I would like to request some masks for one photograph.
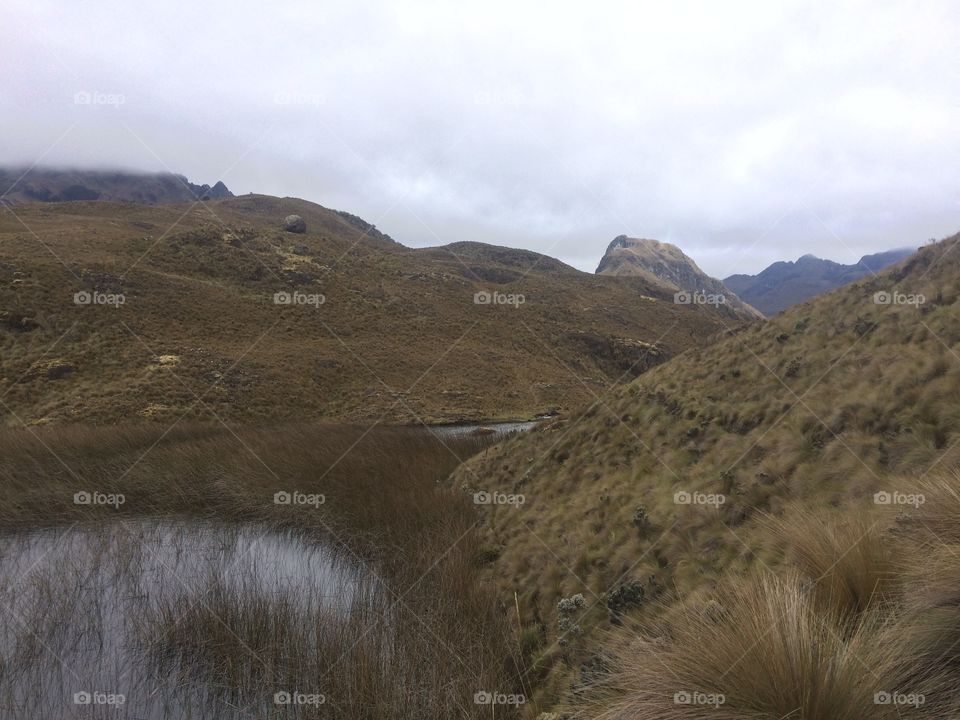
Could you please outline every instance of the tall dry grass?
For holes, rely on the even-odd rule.
[[[911,717],[926,720],[946,720],[960,710],[960,474],[946,473],[923,482],[917,490],[925,500],[914,508],[884,515],[873,510],[858,515],[817,514],[796,506],[782,518],[768,521],[768,530],[785,549],[791,567],[745,576],[729,574],[707,602],[690,600],[687,604],[665,610],[658,624],[637,628],[637,636],[611,636],[610,673],[593,686],[585,716],[614,720],[733,718],[810,720]]]
[[[772,536],[782,539],[787,544],[787,560],[797,569],[817,600],[839,615],[856,615],[893,598],[897,591],[901,570],[888,538],[890,521],[888,517],[875,513],[868,515],[817,514],[801,507],[793,507],[783,518],[770,520]]]
[[[403,428],[365,428],[317,424],[303,424],[237,431],[203,425],[179,426],[165,435],[155,426],[115,428],[57,427],[0,431],[0,533],[15,533],[50,526],[108,523],[119,518],[171,517],[257,525],[288,531],[307,542],[316,542],[368,573],[374,586],[354,602],[342,623],[325,616],[301,617],[292,598],[230,593],[212,582],[207,603],[171,608],[153,618],[151,639],[158,658],[189,669],[212,687],[239,691],[263,680],[257,659],[267,657],[275,668],[309,682],[318,678],[341,691],[338,705],[312,709],[316,717],[377,718],[486,717],[491,708],[473,703],[477,691],[523,692],[510,622],[480,578],[481,545],[476,535],[477,511],[468,496],[443,482],[462,459],[482,450],[489,440],[473,438],[436,438],[422,431]],[[75,505],[74,494],[82,491],[124,495],[120,507]],[[324,497],[324,503],[310,507],[275,504],[274,493],[295,491]],[[515,707],[497,707],[497,717],[510,717]]]
[[[882,614],[867,613],[856,619],[845,618],[819,605],[806,590],[804,581],[794,575],[765,575],[728,584],[718,595],[719,604],[685,608],[656,639],[644,639],[620,647],[618,668],[602,690],[615,696],[602,699],[597,717],[609,720],[682,720],[711,717],[717,720],[791,718],[807,720],[855,720],[896,717],[899,709],[875,704],[875,694],[902,690],[900,673],[906,645],[902,629],[888,622]]]

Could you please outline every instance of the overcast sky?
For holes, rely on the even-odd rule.
[[[713,276],[758,271],[771,262],[810,253],[850,263],[869,252],[921,243],[960,230],[960,4],[955,0],[832,2],[650,2],[398,1],[142,2],[6,0],[0,30],[0,164],[41,163],[177,171],[200,183],[222,179],[233,191],[297,196],[360,215],[406,245],[418,246],[468,240],[531,248],[592,272],[610,239],[620,234],[674,241]],[[76,93],[89,93],[90,103],[75,103]]]

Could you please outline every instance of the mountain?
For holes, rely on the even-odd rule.
[[[192,184],[183,176],[170,173],[136,173],[116,171],[69,170],[44,168],[0,168],[0,200],[9,203],[40,202],[89,201],[93,200],[155,204],[170,204],[234,197],[223,181],[217,181],[213,186]]]
[[[900,264],[793,307],[765,322],[745,325],[704,346],[687,351],[589,403],[572,415],[556,418],[467,462],[456,471],[453,482],[468,492],[523,501],[484,507],[489,581],[499,589],[501,602],[517,615],[544,698],[560,698],[603,672],[609,635],[626,618],[646,626],[683,605],[700,608],[707,592],[729,575],[784,567],[784,551],[769,524],[795,505],[831,518],[863,518],[876,509],[874,493],[909,493],[917,478],[938,469],[948,470],[960,462],[960,415],[955,400],[960,388],[960,256],[958,235],[925,247]],[[725,717],[744,717],[731,708]]]
[[[7,424],[88,420],[101,423],[147,418],[170,422],[180,417],[251,421],[325,418],[364,423],[523,418],[570,409],[736,323],[723,308],[674,304],[671,291],[640,278],[615,278],[584,273],[538,253],[467,242],[426,249],[408,249],[357,216],[296,199],[249,195],[209,200],[202,205],[89,202],[10,204],[0,210],[0,413]],[[283,232],[285,216],[299,214],[307,226],[304,234]]]
[[[845,265],[806,254],[795,262],[783,261],[774,263],[757,275],[736,274],[725,279],[724,284],[766,315],[771,316],[791,306],[828,291],[879,271],[904,259],[915,251],[909,247],[864,256],[854,265]]]
[[[622,235],[615,238],[608,247],[595,273],[620,277],[634,276],[642,277],[653,283],[658,281],[678,294],[678,300],[690,302],[723,303],[740,319],[758,319],[763,316],[755,309],[743,301],[721,282],[707,275],[677,246],[655,240],[631,238]]]

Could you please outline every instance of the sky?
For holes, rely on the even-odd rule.
[[[425,246],[468,240],[532,249],[593,272],[609,241],[621,234],[676,243],[713,277],[760,270],[769,263],[810,253],[849,264],[868,253],[919,244],[960,231],[960,4],[956,0],[756,2],[633,1],[529,2],[523,0],[258,2],[5,0],[0,32],[0,165],[32,164],[179,172],[202,184],[222,179],[232,191],[299,197],[359,215],[407,246]]]

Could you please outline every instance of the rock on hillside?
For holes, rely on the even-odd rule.
[[[718,298],[738,316],[744,319],[758,319],[762,317],[761,313],[738,297],[720,281],[710,277],[699,268],[696,263],[675,245],[650,239],[638,239],[620,235],[611,242],[599,264],[596,273],[605,275],[652,277],[679,292],[679,300],[710,302]]]
[[[302,217],[298,215],[289,215],[284,220],[284,230],[293,233],[301,234],[306,232],[306,224]]]
[[[795,304],[877,272],[904,259],[914,252],[910,247],[865,256],[853,265],[845,265],[806,254],[795,262],[785,261],[774,263],[757,275],[736,274],[725,279],[724,283],[742,298],[767,315],[771,316]]]

